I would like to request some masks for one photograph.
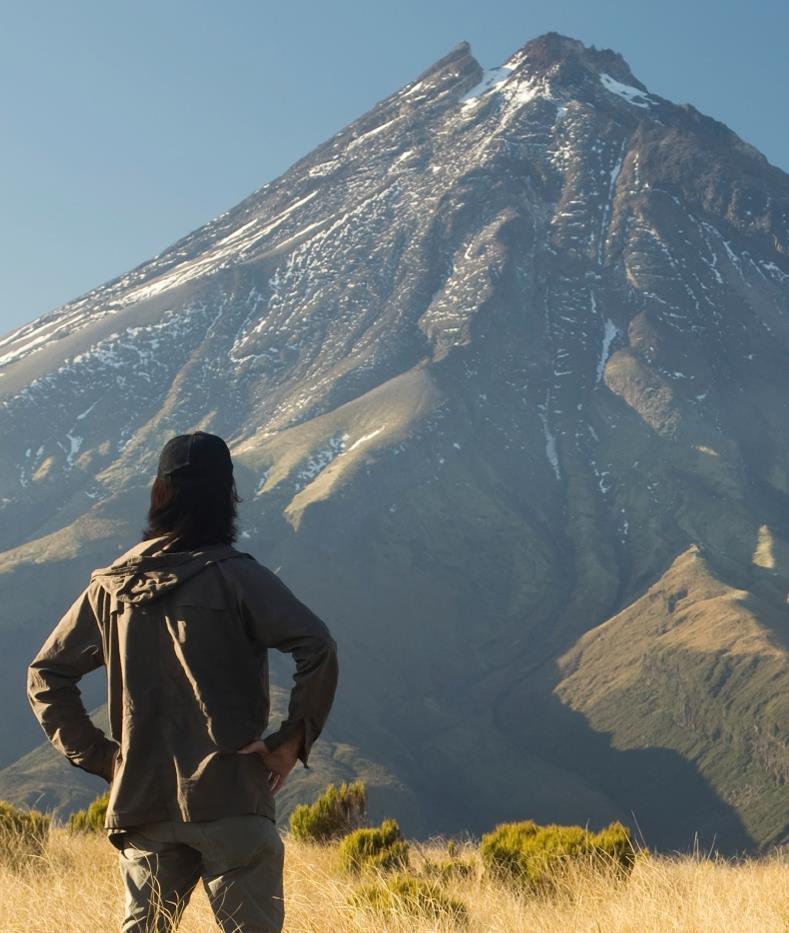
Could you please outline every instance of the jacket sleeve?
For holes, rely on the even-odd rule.
[[[272,648],[292,654],[296,665],[287,716],[277,732],[265,738],[265,743],[272,752],[304,725],[304,734],[298,756],[306,769],[311,747],[322,731],[334,699],[338,677],[337,645],[324,622],[292,593],[276,574],[254,560],[237,561],[240,608],[249,633],[260,648]]]
[[[27,669],[27,695],[34,713],[50,741],[73,765],[112,781],[115,758],[119,746],[93,724],[83,704],[77,683],[81,677],[104,663],[103,649],[98,624],[86,589],[72,605],[51,633]]]

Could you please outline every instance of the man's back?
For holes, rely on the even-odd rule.
[[[202,821],[254,812],[274,818],[275,805],[264,764],[257,754],[239,754],[239,750],[261,736],[269,721],[268,648],[292,652],[297,665],[288,718],[267,744],[272,749],[302,724],[305,738],[298,754],[306,767],[310,747],[322,729],[332,703],[337,680],[336,644],[324,623],[267,568],[230,545],[219,544],[192,551],[174,551],[163,537],[140,543],[105,569],[97,570],[29,667],[29,699],[51,739],[73,762],[112,781],[106,824],[116,846],[124,827],[161,820]],[[107,666],[109,711],[112,739],[106,739],[72,703],[51,705],[52,691],[76,691],[76,679],[104,662]]]

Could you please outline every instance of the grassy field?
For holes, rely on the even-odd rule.
[[[674,858],[654,857],[639,859],[626,882],[576,867],[551,898],[521,895],[484,877],[475,845],[460,843],[458,856],[475,862],[476,872],[470,877],[445,883],[446,894],[464,902],[468,911],[468,925],[460,926],[449,917],[419,917],[401,907],[384,916],[349,904],[349,896],[364,882],[347,879],[337,871],[335,847],[303,844],[286,837],[286,930],[290,933],[395,933],[466,930],[470,931],[555,933],[667,933],[673,931],[704,933],[785,933],[789,928],[789,860],[784,855],[736,863],[706,856]],[[123,896],[117,865],[117,853],[101,835],[72,835],[62,828],[54,828],[44,854],[16,868],[0,865],[0,925],[4,933],[116,933],[121,921]],[[179,929],[185,933],[200,933],[216,930],[204,892],[197,886]],[[411,844],[412,873],[419,873],[427,859],[437,861],[447,858],[445,842],[437,839],[428,844]]]

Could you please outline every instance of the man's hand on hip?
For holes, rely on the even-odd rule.
[[[274,795],[278,792],[288,775],[296,765],[304,734],[302,729],[282,744],[275,750],[271,752],[263,740],[256,740],[238,751],[242,754],[254,753],[258,754],[269,773],[268,778],[269,787]]]

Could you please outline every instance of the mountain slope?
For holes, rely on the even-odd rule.
[[[503,819],[637,822],[650,845],[685,846],[696,833],[728,850],[779,841],[789,819],[785,718],[788,568],[781,558],[789,538],[788,420],[789,178],[720,123],[649,93],[618,54],[550,33],[530,42],[499,68],[485,73],[465,44],[230,211],[128,274],[0,340],[0,586],[6,611],[0,631],[9,722],[0,733],[9,762],[37,740],[20,688],[24,663],[94,567],[136,540],[158,451],[170,434],[205,427],[229,438],[245,500],[243,546],[275,569],[327,620],[341,647],[343,674],[332,723],[334,736],[378,762],[420,802],[403,823],[410,834],[486,828]],[[686,588],[690,621],[677,625],[675,594]],[[746,716],[768,741],[737,725]]]
[[[780,634],[785,610],[780,609],[781,589],[776,592],[773,568],[756,566],[744,580],[736,568],[725,567],[715,571],[696,546],[691,546],[644,595],[617,615],[585,635],[560,661],[563,677],[556,691],[562,701],[584,714],[596,732],[610,732],[613,747],[630,749],[648,746],[678,749],[686,759],[694,761],[723,799],[742,812],[743,822],[754,837],[778,839],[776,815],[784,813],[788,770],[782,732],[789,716],[786,690],[786,641]],[[674,806],[690,821],[695,814],[679,786]],[[638,806],[639,790],[630,788],[634,808]],[[737,784],[731,783],[731,774],[738,774]]]

